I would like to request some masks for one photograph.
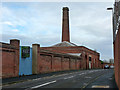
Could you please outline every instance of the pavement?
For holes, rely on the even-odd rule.
[[[13,83],[3,84],[2,88],[4,89],[2,90],[10,88],[21,88],[27,90],[35,89],[46,88],[85,88],[83,89],[92,88],[107,88],[115,90],[119,90],[118,89],[115,83],[114,78],[114,70],[112,69],[98,69],[94,70],[87,70],[71,71],[51,73],[51,75],[45,74],[47,75],[43,74],[43,76],[37,75],[39,76],[35,75],[34,77],[34,75],[30,77],[29,75],[29,79],[26,79],[26,81],[24,76],[23,80],[25,81]],[[7,78],[6,80],[6,82],[5,79],[4,78],[4,83],[7,82]],[[8,80],[9,82],[10,80],[10,79]],[[14,78],[13,82],[15,80]],[[20,80],[19,78],[18,82]],[[27,76],[25,77],[27,78]]]

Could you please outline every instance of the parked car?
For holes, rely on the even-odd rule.
[[[115,67],[112,65],[111,64],[110,69],[113,69]]]
[[[105,65],[104,68],[105,69],[109,69],[109,65]]]

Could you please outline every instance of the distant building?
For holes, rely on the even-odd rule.
[[[114,63],[114,59],[109,59],[109,63]]]

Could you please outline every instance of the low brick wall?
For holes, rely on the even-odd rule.
[[[119,30],[118,30],[116,38],[114,44],[114,60],[115,70],[114,68],[115,72],[115,79],[117,84],[120,90],[120,27],[119,25]]]
[[[32,74],[44,73],[60,71],[69,70],[90,69],[89,68],[89,56],[91,56],[91,69],[96,68],[98,68],[99,57],[99,53],[97,53],[84,47],[82,47],[82,49],[79,47],[77,47],[67,48],[66,51],[66,53],[68,48],[72,54],[73,53],[77,52],[82,54],[79,56],[77,56],[65,53],[58,52],[51,50],[46,50],[42,48],[41,48],[39,44],[33,44],[32,47]],[[0,51],[2,54],[2,58],[0,62],[2,62],[1,66],[2,68],[1,74],[2,73],[1,77],[4,78],[15,77],[19,76],[19,46],[20,42],[21,41],[13,39],[15,40],[10,40],[10,44],[4,43],[0,43]],[[62,48],[61,48],[62,50],[66,48]],[[73,49],[73,52],[72,51]]]
[[[5,78],[14,77],[18,76],[19,70],[19,40],[10,40],[10,44],[4,43],[0,43],[0,52],[2,55],[2,59],[0,59],[1,61],[0,62],[2,63],[0,67],[2,68],[1,74],[2,73],[1,75],[3,75],[0,77]]]
[[[79,55],[79,57],[77,56],[69,55],[67,54],[57,53],[50,51],[44,50],[39,47],[41,46],[37,44],[33,44],[32,46],[33,50],[33,59],[32,57],[33,65],[34,65],[32,69],[33,70],[33,74],[43,73],[52,72],[58,71],[71,70],[76,70],[81,69],[80,67],[81,59]]]

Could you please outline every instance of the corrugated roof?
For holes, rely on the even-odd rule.
[[[75,44],[70,42],[64,41],[62,42],[57,44],[50,47],[65,47],[74,46],[78,46]]]

